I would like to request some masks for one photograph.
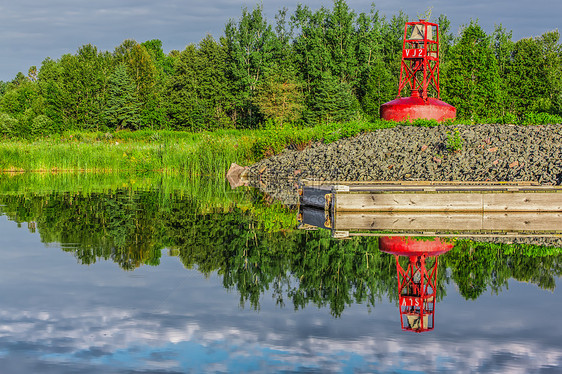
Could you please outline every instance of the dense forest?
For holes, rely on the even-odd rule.
[[[285,9],[279,10],[273,22],[264,17],[262,6],[243,10],[240,18],[229,20],[218,40],[208,35],[196,45],[190,44],[183,50],[164,53],[161,41],[152,40],[141,43],[127,39],[112,52],[102,51],[90,44],[82,46],[75,54],[66,54],[57,59],[46,58],[40,67],[31,67],[27,74],[20,73],[10,82],[0,82],[0,135],[7,137],[47,135],[68,130],[97,131],[156,129],[199,131],[223,128],[257,128],[265,124],[280,125],[287,123],[311,126],[319,123],[378,119],[379,105],[396,97],[397,91],[404,24],[409,18],[402,12],[389,18],[383,17],[374,7],[367,13],[355,13],[344,0],[335,0],[332,8],[313,9],[299,4],[292,15]],[[509,124],[528,113],[562,115],[562,49],[558,30],[547,32],[540,36],[513,41],[511,32],[499,25],[488,35],[476,21],[469,21],[456,34],[444,14],[431,20],[440,24],[441,98],[457,107],[459,119],[475,121],[485,119]]]

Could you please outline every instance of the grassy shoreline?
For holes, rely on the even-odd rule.
[[[154,132],[154,139],[122,139],[115,137],[101,138],[95,134],[81,133],[55,138],[45,138],[29,142],[14,140],[0,142],[0,170],[4,172],[100,172],[107,173],[125,171],[155,171],[163,173],[185,173],[189,175],[207,175],[212,176],[224,173],[225,168],[232,162],[245,160],[247,156],[239,150],[233,138],[221,138],[210,135],[201,135],[195,138],[159,139],[159,132]]]
[[[164,131],[148,131],[104,133],[72,132],[33,140],[7,139],[0,141],[0,171],[9,173],[28,172],[77,172],[157,171],[163,173],[180,173],[192,176],[214,176],[223,175],[232,162],[246,165],[280,152],[288,146],[302,149],[315,141],[331,142],[344,137],[354,136],[359,133],[397,125],[390,122],[351,122],[343,124],[332,124],[308,128],[297,128],[292,126],[278,127],[271,127],[259,130],[224,130],[196,133]]]
[[[362,121],[324,124],[313,127],[281,126],[272,126],[256,130],[238,130],[234,129],[195,133],[171,131],[123,131],[111,133],[91,132],[67,132],[33,140],[7,139],[0,140],[0,172],[5,173],[32,172],[98,172],[153,171],[169,174],[180,173],[187,176],[206,176],[215,177],[222,176],[233,162],[243,165],[248,165],[270,156],[281,152],[287,147],[301,150],[315,142],[329,143],[365,132],[402,125],[417,126],[435,126],[439,125],[436,121],[426,120],[417,120],[412,123],[399,123],[379,120],[374,122]],[[467,122],[456,121],[447,123],[451,126]],[[543,124],[540,120],[530,124]]]

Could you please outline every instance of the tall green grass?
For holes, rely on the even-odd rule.
[[[53,135],[31,141],[15,139],[5,139],[0,142],[0,171],[75,171],[104,172],[127,171],[156,171],[166,173],[180,173],[190,177],[199,176],[219,177],[223,175],[232,162],[247,165],[282,151],[287,147],[303,150],[313,142],[329,143],[365,132],[402,125],[417,126],[438,126],[438,122],[431,120],[417,120],[412,123],[400,123],[378,120],[322,124],[312,127],[301,127],[290,125],[278,126],[270,124],[259,130],[219,130],[212,132],[195,133],[166,131],[123,131],[112,133],[90,132],[68,132],[61,135]],[[520,120],[519,124],[538,124],[562,122],[562,118],[556,116],[531,113]],[[512,123],[512,118],[481,121],[479,123]],[[462,124],[462,121],[447,122],[447,124]]]
[[[154,139],[110,139],[98,140],[80,136],[56,139],[50,138],[30,142],[18,140],[0,142],[0,170],[13,172],[24,171],[77,171],[100,172],[135,171],[155,171],[167,173],[181,173],[188,176],[223,176],[232,162],[245,163],[253,161],[248,156],[249,150],[237,145],[235,137],[221,137],[217,135],[201,134],[196,137],[160,138],[158,133],[152,133]]]
[[[396,126],[393,122],[379,121],[375,122],[355,121],[356,122],[326,124],[313,127],[299,127],[288,125],[282,127],[270,126],[257,130],[218,130],[214,132],[195,133],[164,131],[124,131],[112,133],[88,132],[68,132],[61,135],[53,135],[31,141],[22,139],[5,139],[0,142],[0,171],[75,171],[104,172],[127,171],[155,171],[169,173],[181,173],[188,176],[222,176],[233,162],[246,165],[280,152],[288,146],[301,150],[313,142],[332,142],[339,139],[382,128]]]

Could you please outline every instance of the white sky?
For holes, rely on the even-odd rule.
[[[242,6],[253,8],[258,1],[226,0],[210,0],[204,1],[184,0],[0,0],[0,80],[8,81],[14,78],[18,71],[26,72],[31,65],[39,66],[46,57],[57,59],[65,53],[75,53],[80,46],[90,43],[103,50],[112,50],[125,39],[131,38],[141,42],[152,39],[161,39],[165,52],[175,49],[182,50],[190,43],[198,43],[208,32],[216,38],[222,35],[226,22],[231,18],[240,18]],[[512,31],[515,40],[525,37],[535,36],[560,27],[562,16],[562,0],[550,0],[382,0],[375,2],[376,8],[389,18],[402,10],[412,19],[433,6],[433,20],[440,14],[448,15],[454,30],[476,18],[488,33],[492,32],[495,24],[500,24]],[[263,0],[263,7],[268,18],[272,24],[279,8],[287,7],[291,15],[298,2],[316,9],[323,5],[331,9],[333,3],[329,0],[297,1],[293,0],[277,1]],[[372,0],[347,0],[348,5],[357,13],[370,11]]]

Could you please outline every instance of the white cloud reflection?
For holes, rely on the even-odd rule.
[[[326,336],[290,336],[264,323],[262,319],[255,319],[257,326],[252,330],[232,324],[232,320],[225,319],[220,323],[207,323],[204,316],[187,317],[164,314],[153,315],[131,314],[118,309],[97,308],[77,315],[70,309],[47,316],[41,312],[18,312],[13,310],[0,312],[0,351],[4,352],[3,361],[14,351],[23,347],[35,352],[39,361],[68,365],[76,363],[90,365],[94,371],[108,364],[111,368],[134,369],[152,368],[182,370],[186,368],[197,370],[234,371],[242,365],[243,371],[268,371],[297,370],[301,368],[316,368],[323,372],[338,372],[349,369],[386,372],[416,369],[424,372],[447,371],[466,373],[493,370],[514,373],[534,372],[546,367],[558,367],[562,362],[561,345],[549,347],[532,340],[523,343],[476,338],[462,339],[458,341],[437,341],[431,338],[420,341],[420,335],[402,332],[395,334],[377,328],[380,332],[348,339]],[[178,319],[182,322],[168,327],[167,319]],[[370,323],[367,318],[361,322]]]

